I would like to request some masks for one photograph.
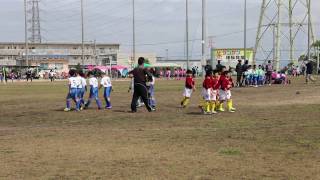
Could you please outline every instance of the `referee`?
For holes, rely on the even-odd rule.
[[[134,79],[134,91],[132,99],[131,106],[132,113],[138,112],[137,111],[137,102],[140,97],[143,101],[146,107],[149,112],[156,111],[149,105],[148,98],[148,91],[146,85],[146,81],[148,80],[152,80],[153,78],[151,74],[144,68],[144,64],[145,60],[142,56],[138,60],[138,67],[135,68],[131,71],[129,73]]]

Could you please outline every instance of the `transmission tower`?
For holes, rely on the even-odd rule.
[[[272,60],[275,70],[280,70],[280,60],[287,60],[292,63],[296,63],[298,54],[295,52],[297,48],[297,44],[299,44],[299,49],[303,49],[307,52],[310,52],[311,41],[315,41],[312,25],[311,9],[310,6],[311,0],[262,0],[261,10],[254,52],[254,65],[257,59],[265,62],[269,60]]]
[[[40,19],[40,15],[39,4],[40,0],[28,0],[28,4],[29,6],[28,10],[28,14],[30,18],[28,19],[29,25],[30,28],[28,29],[31,34],[30,38],[29,36],[29,41],[32,43],[41,43],[41,34]]]

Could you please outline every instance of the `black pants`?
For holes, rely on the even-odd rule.
[[[146,85],[140,84],[135,84],[134,87],[134,93],[132,98],[131,107],[132,112],[136,112],[137,110],[137,102],[139,98],[140,96],[141,98],[144,103],[146,107],[149,112],[152,110],[148,102],[148,93]]]
[[[272,82],[272,72],[267,72],[266,75],[266,84],[271,84]]]
[[[30,78],[31,82],[32,82],[32,77],[31,76],[27,76],[26,78],[28,82]]]
[[[237,84],[239,87],[242,86],[242,80],[241,82],[242,77],[242,73],[237,73]]]

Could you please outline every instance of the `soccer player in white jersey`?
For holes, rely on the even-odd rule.
[[[66,100],[66,108],[63,110],[66,111],[66,112],[71,110],[71,100],[75,100],[74,101],[76,104],[76,110],[79,111],[80,111],[80,100],[79,96],[78,89],[81,84],[81,80],[77,77],[76,76],[77,74],[75,70],[71,69],[69,72],[70,77],[69,77],[68,81],[68,85],[69,91]]]
[[[89,72],[89,77],[90,93],[89,98],[86,104],[85,105],[85,109],[87,109],[89,107],[92,100],[95,99],[96,103],[97,103],[98,109],[101,109],[102,106],[98,96],[99,96],[99,84],[98,80],[96,76],[94,76],[92,72]]]
[[[85,77],[85,75],[81,70],[78,74],[78,78],[82,79],[81,80],[81,86],[79,88],[79,94],[81,109],[84,106],[85,102],[84,97],[87,90],[87,83]]]
[[[110,98],[112,89],[112,85],[110,77],[105,73],[103,76],[103,78],[101,80],[101,86],[99,87],[104,87],[104,98],[106,102],[106,109],[112,109],[111,100]]]

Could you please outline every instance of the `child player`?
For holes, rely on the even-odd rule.
[[[80,105],[81,109],[82,109],[85,103],[84,98],[84,96],[87,90],[87,84],[84,73],[81,71],[80,70],[77,77],[80,78],[81,82],[81,84],[78,88],[79,95],[80,101]]]
[[[230,71],[224,71],[221,76],[219,81],[220,83],[219,100],[220,102],[218,110],[222,112],[224,112],[225,111],[223,107],[224,102],[226,101],[227,103],[227,107],[229,112],[235,112],[236,109],[233,106],[233,102],[231,96],[231,88],[233,87],[233,83],[230,73],[231,75]]]
[[[203,82],[203,87],[202,94],[203,98],[205,101],[205,105],[203,110],[204,114],[212,114],[211,109],[211,102],[213,98],[213,93],[212,95],[213,90],[212,87],[213,87],[212,70],[206,72],[205,78]]]
[[[192,75],[192,71],[191,70],[187,70],[186,75],[185,87],[183,95],[184,97],[185,98],[181,101],[181,105],[184,109],[189,104],[191,96],[193,91],[195,91],[195,82]]]
[[[214,70],[213,72],[212,81],[212,95],[211,106],[211,110],[212,114],[217,114],[216,109],[219,104],[219,96],[220,82],[219,84],[220,78],[219,72],[218,70]]]
[[[154,96],[155,92],[154,86],[155,84],[155,77],[151,78],[153,79],[148,79],[146,84],[148,91],[148,101],[150,106],[155,109],[156,105],[155,94]]]
[[[112,89],[112,85],[110,77],[105,73],[103,78],[101,80],[101,84],[100,89],[103,85],[104,89],[104,98],[106,102],[106,107],[104,108],[108,109],[112,109],[111,101],[110,97]]]
[[[70,77],[69,77],[68,81],[68,85],[69,91],[66,100],[66,109],[65,107],[64,111],[67,112],[71,110],[71,100],[73,100],[76,104],[76,111],[80,111],[80,99],[78,93],[78,87],[79,87],[81,83],[81,79],[77,77],[77,74],[75,70],[73,69],[72,68],[69,72]]]
[[[95,99],[99,110],[102,106],[98,96],[99,92],[98,85],[99,85],[98,80],[96,77],[97,76],[94,76],[92,72],[89,72],[89,77],[90,93],[89,98],[86,104],[85,103],[85,108],[86,110],[89,106],[92,100]]]

